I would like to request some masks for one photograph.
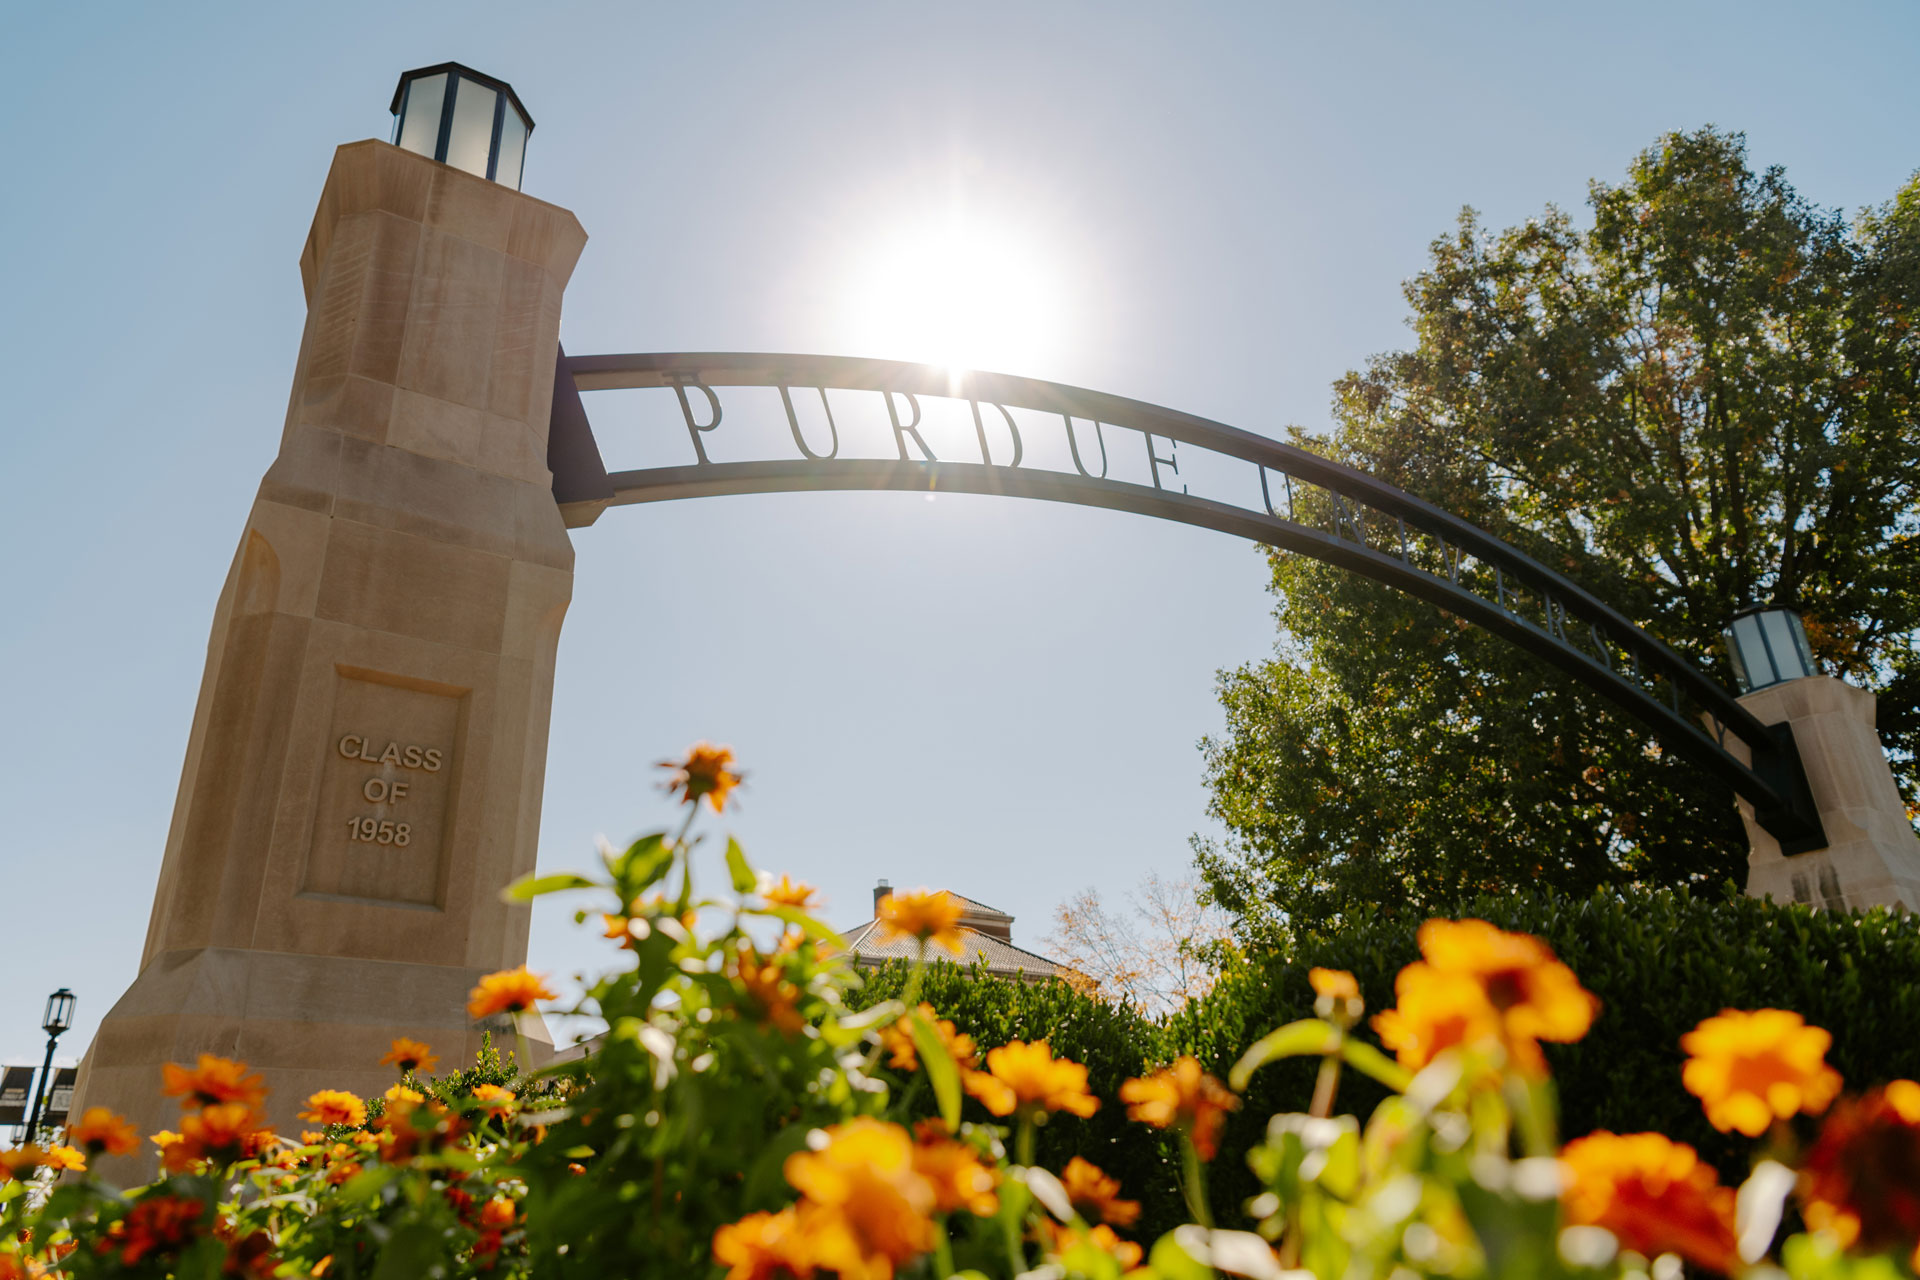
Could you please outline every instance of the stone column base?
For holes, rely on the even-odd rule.
[[[321,1089],[347,1089],[365,1098],[383,1093],[399,1075],[379,1061],[396,1037],[427,1041],[439,1057],[440,1074],[469,1066],[489,1030],[503,1055],[518,1048],[513,1026],[504,1016],[475,1024],[463,1015],[467,995],[485,971],[437,965],[226,948],[168,951],[154,958],[114,1007],[80,1066],[74,1116],[87,1106],[107,1106],[139,1125],[144,1149],[134,1156],[103,1160],[96,1166],[109,1182],[132,1186],[156,1177],[157,1153],[144,1135],[178,1126],[179,1103],[161,1095],[162,1063],[192,1064],[202,1052],[241,1060],[267,1080],[267,1113],[277,1132],[292,1139],[311,1125],[296,1118],[309,1095]],[[535,1015],[524,1020],[531,1067],[543,1064],[553,1051],[544,1023]]]

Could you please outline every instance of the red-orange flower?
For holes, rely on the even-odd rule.
[[[177,1254],[198,1235],[205,1209],[201,1202],[183,1197],[164,1195],[143,1200],[134,1205],[124,1218],[111,1224],[96,1246],[100,1254],[117,1253],[125,1266],[134,1266],[150,1255],[172,1256]]]
[[[308,1101],[307,1109],[298,1113],[299,1118],[324,1126],[343,1125],[356,1128],[365,1122],[367,1110],[363,1101],[351,1092],[336,1090],[321,1090],[311,1095]]]
[[[731,768],[734,758],[732,749],[701,742],[694,745],[682,761],[660,761],[657,766],[674,771],[664,787],[670,792],[679,792],[682,803],[697,804],[704,796],[716,813],[722,812],[729,792],[743,781],[743,776]]]
[[[982,1163],[978,1152],[965,1143],[923,1130],[912,1148],[913,1169],[927,1180],[935,1192],[935,1213],[945,1214],[963,1208],[978,1216],[990,1216],[997,1210],[998,1200],[994,1190],[998,1181],[997,1171]]]
[[[960,901],[948,891],[919,890],[889,893],[880,900],[876,911],[882,941],[903,936],[941,947],[956,955],[964,954],[964,944],[958,927],[963,911]]]
[[[1007,1116],[1022,1108],[1050,1111],[1066,1111],[1082,1117],[1093,1115],[1101,1103],[1087,1089],[1087,1067],[1067,1059],[1055,1059],[1045,1039],[1030,1044],[1017,1040],[989,1051],[986,1057],[987,1072],[967,1072],[964,1077],[965,1088],[996,1116]]]
[[[403,1075],[410,1075],[417,1071],[431,1073],[439,1060],[426,1043],[403,1037],[393,1039],[389,1052],[381,1058],[382,1064],[395,1066]]]
[[[542,976],[531,973],[523,963],[517,968],[486,975],[471,992],[468,1007],[469,1015],[476,1020],[502,1013],[518,1013],[533,1007],[537,1001],[557,999],[556,994],[547,987]]]
[[[69,1139],[90,1154],[123,1155],[131,1153],[139,1148],[138,1128],[106,1107],[88,1107],[79,1122],[69,1128]]]
[[[1774,1008],[1749,1012],[1730,1009],[1704,1020],[1681,1039],[1681,1046],[1690,1056],[1681,1076],[1685,1088],[1700,1098],[1710,1123],[1722,1131],[1736,1130],[1752,1138],[1763,1134],[1776,1118],[1785,1119],[1800,1113],[1820,1114],[1841,1090],[1841,1076],[1823,1060],[1832,1036],[1824,1029],[1806,1025],[1799,1014]]]
[[[1620,1135],[1600,1131],[1566,1144],[1560,1157],[1571,1174],[1563,1199],[1569,1223],[1598,1226],[1611,1232],[1623,1247],[1651,1258],[1671,1251],[1704,1268],[1729,1273],[1738,1267],[1733,1189],[1721,1186],[1713,1168],[1700,1162],[1694,1149],[1655,1133]]]
[[[1176,1128],[1188,1135],[1201,1159],[1212,1160],[1226,1113],[1238,1109],[1241,1100],[1223,1084],[1202,1069],[1196,1059],[1184,1055],[1172,1065],[1143,1079],[1129,1079],[1120,1086],[1120,1099],[1128,1105],[1129,1118],[1160,1128]]]
[[[1131,1227],[1142,1212],[1140,1203],[1119,1198],[1120,1183],[1083,1157],[1074,1156],[1063,1171],[1061,1180],[1070,1202],[1089,1219],[1097,1218],[1115,1227]]]
[[[246,1064],[209,1054],[202,1053],[194,1069],[171,1063],[163,1065],[163,1093],[169,1096],[180,1096],[183,1110],[194,1107],[231,1103],[258,1109],[264,1102],[268,1091],[261,1076],[248,1074]]]
[[[1877,1253],[1896,1248],[1920,1266],[1920,1082],[1898,1080],[1858,1098],[1843,1099],[1833,1108],[1803,1166],[1801,1187],[1808,1226],[1831,1231],[1844,1246]]]

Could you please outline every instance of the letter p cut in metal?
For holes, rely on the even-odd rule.
[[[669,375],[668,379],[675,390],[696,454],[698,465],[708,465],[710,461],[704,448],[702,435],[717,428],[722,419],[722,409],[716,393],[711,387],[683,375]],[[702,425],[696,421],[685,389],[691,384],[706,397],[712,412],[712,420]]]

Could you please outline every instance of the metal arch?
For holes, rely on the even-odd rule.
[[[1325,561],[1427,601],[1513,642],[1602,694],[1647,726],[1658,741],[1718,777],[1754,806],[1757,818],[1789,853],[1824,847],[1826,841],[1787,725],[1766,725],[1686,659],[1574,582],[1470,523],[1363,472],[1282,442],[1179,411],[1091,390],[1007,375],[863,358],[747,353],[681,353],[568,357],[560,353],[548,452],[556,499],[571,526],[591,523],[606,506],[729,494],[831,490],[951,491],[1023,497],[1128,511],[1217,530]],[[709,461],[702,439],[723,421],[718,387],[779,388],[791,414],[790,390],[838,390],[884,392],[901,459],[843,459],[815,454],[794,429],[804,459],[722,463]],[[919,396],[952,399],[998,410],[1019,409],[1063,417],[1077,473],[1005,464],[911,460],[903,431],[918,440]],[[1085,470],[1074,434],[1074,418],[1145,433],[1149,458],[1157,436],[1259,466],[1264,512],[1160,487],[1157,457],[1151,486],[1106,479],[1106,439],[1100,435],[1101,475]],[[670,387],[679,400],[697,460],[693,465],[607,473],[580,398],[581,391]],[[1269,495],[1267,472],[1331,495],[1331,530],[1279,516]],[[1450,571],[1444,576],[1420,567],[1409,553],[1408,528],[1435,540]],[[1462,554],[1494,570],[1495,600],[1463,586],[1458,568]],[[1365,512],[1392,518],[1399,532],[1397,553],[1367,544]],[[1523,591],[1544,602],[1544,626],[1508,604]],[[1585,624],[1597,654],[1574,644],[1566,624],[1575,617]],[[1681,694],[1716,726],[1712,735],[1682,710]],[[902,424],[893,394],[907,397],[914,422]],[[1614,667],[1610,644],[1627,654],[1632,676]],[[1747,761],[1726,748],[1728,733],[1746,747]],[[1653,691],[1659,679],[1667,681],[1667,701]]]

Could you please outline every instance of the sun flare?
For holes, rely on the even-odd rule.
[[[954,216],[907,227],[878,239],[856,271],[848,300],[848,324],[863,352],[960,368],[1041,373],[1056,356],[1063,304],[1055,272],[1037,246],[1010,230]]]

